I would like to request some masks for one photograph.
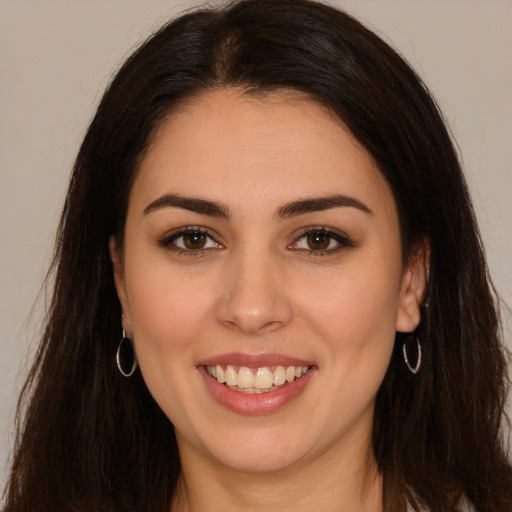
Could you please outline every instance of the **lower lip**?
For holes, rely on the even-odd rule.
[[[277,411],[286,406],[301,394],[309,382],[313,374],[317,372],[315,367],[310,368],[306,374],[295,380],[284,384],[276,390],[263,393],[246,393],[232,390],[225,385],[220,383],[208,374],[204,365],[198,368],[211,395],[222,405],[234,412],[246,415],[260,415],[269,414]]]

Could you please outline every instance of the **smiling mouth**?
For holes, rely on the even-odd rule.
[[[309,366],[277,366],[250,368],[245,366],[225,365],[206,365],[205,367],[208,374],[220,383],[223,384],[232,390],[244,393],[266,393],[274,391],[278,389],[287,383],[292,382],[301,378],[307,373],[310,368]]]

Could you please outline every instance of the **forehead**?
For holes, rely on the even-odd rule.
[[[207,196],[213,199],[236,203],[242,199],[246,205],[252,202],[254,207],[264,201],[273,201],[277,204],[303,197],[336,193],[365,195],[373,202],[381,202],[380,207],[389,208],[394,206],[388,185],[366,150],[355,139],[343,123],[329,111],[300,93],[289,91],[272,92],[263,96],[247,95],[231,89],[221,89],[208,92],[186,101],[173,110],[157,131],[142,162],[132,190],[134,196],[143,197],[146,202],[154,200],[156,195],[166,193]]]

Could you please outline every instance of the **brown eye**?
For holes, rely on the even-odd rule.
[[[207,242],[208,238],[204,233],[198,232],[187,233],[187,234],[183,235],[183,243],[186,249],[193,250],[199,250],[204,248]]]
[[[354,247],[354,244],[346,234],[330,229],[322,227],[312,227],[303,231],[301,235],[288,248],[307,253],[308,256],[333,256],[345,249]]]
[[[331,243],[332,239],[329,235],[323,232],[314,232],[307,235],[307,242],[308,248],[315,251],[327,249]]]
[[[163,247],[173,250],[180,250],[185,253],[195,254],[196,255],[211,249],[221,249],[222,245],[216,242],[214,238],[205,230],[187,227],[161,240],[159,244]]]

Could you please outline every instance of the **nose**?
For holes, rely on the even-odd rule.
[[[292,317],[292,305],[286,289],[286,281],[279,261],[270,254],[264,255],[260,254],[242,254],[233,259],[222,287],[222,296],[218,306],[218,321],[229,329],[256,336],[282,328],[290,322]]]

